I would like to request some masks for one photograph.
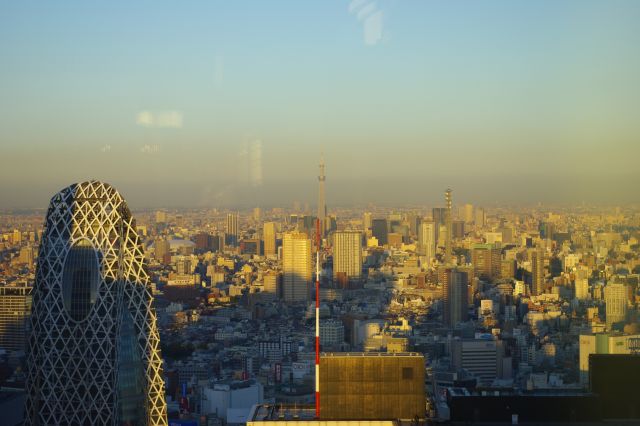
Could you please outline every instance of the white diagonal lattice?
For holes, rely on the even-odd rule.
[[[135,229],[135,222],[125,202],[118,192],[108,184],[92,181],[69,186],[53,197],[48,210],[39,255],[33,298],[30,335],[27,344],[26,425],[120,425],[118,382],[118,346],[123,310],[128,310],[133,322],[138,347],[136,353],[141,354],[144,377],[144,423],[148,425],[167,425],[167,419],[162,376],[159,337],[142,246]],[[86,317],[79,321],[73,319],[63,304],[62,278],[67,253],[80,240],[88,240],[99,254],[100,274],[96,297]]]

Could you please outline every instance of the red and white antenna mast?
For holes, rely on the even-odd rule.
[[[320,377],[320,320],[319,316],[320,302],[319,292],[320,282],[320,257],[321,235],[320,219],[316,219],[316,272],[315,295],[315,416],[318,420],[320,417],[320,389],[319,385]]]

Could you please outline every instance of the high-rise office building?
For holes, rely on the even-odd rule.
[[[33,264],[35,255],[33,246],[29,245],[26,246],[21,248],[19,255],[19,262],[27,265],[30,266]]]
[[[434,222],[436,225],[436,230],[439,226],[447,224],[446,223],[446,207],[436,207],[432,208],[432,218]]]
[[[171,251],[170,250],[170,245],[169,241],[163,238],[159,238],[154,242],[154,246],[155,252],[154,252],[156,260],[161,263],[170,263],[166,260],[170,260]]]
[[[417,213],[411,212],[406,215],[406,222],[409,228],[409,234],[415,237],[418,234],[419,230],[419,226],[421,222],[421,218]]]
[[[512,259],[505,259],[500,261],[500,278],[505,279],[511,279],[515,278],[517,268],[517,264],[516,260]]]
[[[583,300],[590,299],[589,286],[589,282],[588,278],[576,278],[574,283],[575,291],[575,298],[579,300]]]
[[[326,226],[326,218],[327,212],[325,196],[325,168],[324,159],[321,159],[319,166],[319,173],[318,177],[319,185],[318,200],[317,213],[317,217],[320,222],[320,231],[322,236],[326,235],[325,234]]]
[[[32,287],[22,286],[18,287],[10,286],[0,286],[0,348],[12,351],[20,351],[25,349],[26,336],[25,336],[27,321],[31,312],[32,298]]]
[[[312,248],[311,241],[306,234],[298,232],[291,232],[283,234],[282,258],[283,256],[283,269],[282,288],[284,301],[289,302],[308,302],[310,293],[312,274]]]
[[[465,223],[470,224],[474,222],[474,208],[472,204],[465,204],[463,210],[463,219]]]
[[[237,247],[239,240],[239,234],[238,227],[239,217],[238,213],[227,213],[226,231],[226,235],[227,239],[226,244],[233,247]]]
[[[541,295],[544,291],[545,280],[544,265],[544,249],[540,246],[538,246],[530,252],[531,257],[532,279],[532,295]]]
[[[381,246],[388,244],[388,227],[387,220],[383,218],[372,219],[372,236],[378,240],[378,244]]]
[[[276,222],[265,222],[263,226],[264,256],[272,256],[277,254],[276,243]]]
[[[606,321],[607,329],[610,330],[616,325],[625,321],[627,314],[627,301],[628,303],[627,289],[625,285],[621,283],[608,283],[604,289],[606,312]]]
[[[281,276],[279,272],[271,270],[268,271],[263,274],[263,291],[266,293],[275,295],[280,296],[280,289],[281,285],[280,284]]]
[[[458,323],[466,321],[468,316],[468,277],[467,272],[459,271],[454,268],[446,267],[443,276],[443,299],[444,303],[443,320],[444,324],[451,328],[455,327]]]
[[[430,263],[433,258],[435,258],[436,244],[435,233],[435,224],[432,220],[423,221],[420,225],[418,235],[418,248],[419,252],[427,258],[427,262]]]
[[[362,233],[359,231],[350,231],[338,231],[333,234],[333,279],[336,280],[339,274],[343,274],[350,281],[355,281],[360,280],[362,273]]]
[[[365,232],[367,229],[371,229],[372,225],[372,214],[369,212],[365,212],[363,215],[363,227]]]
[[[253,210],[253,217],[254,221],[259,222],[262,216],[262,209],[259,207],[255,207]]]
[[[446,220],[446,208],[438,207],[434,207],[436,208],[432,208],[432,219],[435,225],[436,241],[439,241],[440,237],[440,227],[445,226]]]
[[[476,244],[472,246],[471,253],[475,276],[484,280],[492,281],[500,276],[501,270],[501,250],[492,244]]]
[[[452,232],[451,234],[453,239],[460,239],[464,238],[466,230],[465,229],[465,222],[461,220],[455,220],[453,221],[452,222]]]
[[[198,253],[202,253],[206,251],[211,249],[212,245],[212,239],[211,235],[205,232],[200,232],[194,236],[195,249]]]
[[[26,425],[64,424],[69,425],[112,425],[116,424],[167,425],[167,419],[158,328],[152,302],[151,286],[146,270],[143,246],[136,231],[135,222],[124,200],[114,188],[101,182],[92,181],[71,185],[53,197],[47,213],[33,292],[33,307],[27,344]]]
[[[163,224],[167,222],[167,213],[164,211],[158,210],[160,211],[156,211],[155,215],[155,219],[156,223],[161,224]]]
[[[445,246],[445,264],[451,264],[452,245],[451,240],[452,242],[452,192],[450,188],[445,191],[445,201],[446,205],[445,218],[446,231]]]
[[[475,212],[474,214],[475,220],[474,220],[476,228],[480,228],[484,227],[486,218],[485,211],[483,208],[475,208]]]

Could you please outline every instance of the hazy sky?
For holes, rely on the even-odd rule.
[[[72,182],[95,178],[115,184],[133,207],[161,205],[289,205],[295,199],[313,203],[317,196],[317,164],[323,151],[327,165],[327,199],[330,205],[354,202],[434,202],[450,184],[458,202],[590,200],[640,201],[640,0],[436,1],[382,0],[326,1],[110,1],[106,2],[66,1],[5,1],[0,3],[0,207],[45,206],[53,193]]]

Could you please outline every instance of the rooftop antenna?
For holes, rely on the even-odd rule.
[[[320,229],[321,231],[320,219],[316,219],[316,272],[315,295],[315,416],[318,420],[320,417],[320,390],[319,386],[320,370],[320,327],[319,316],[320,300],[319,296],[320,276],[320,250],[321,238]]]

